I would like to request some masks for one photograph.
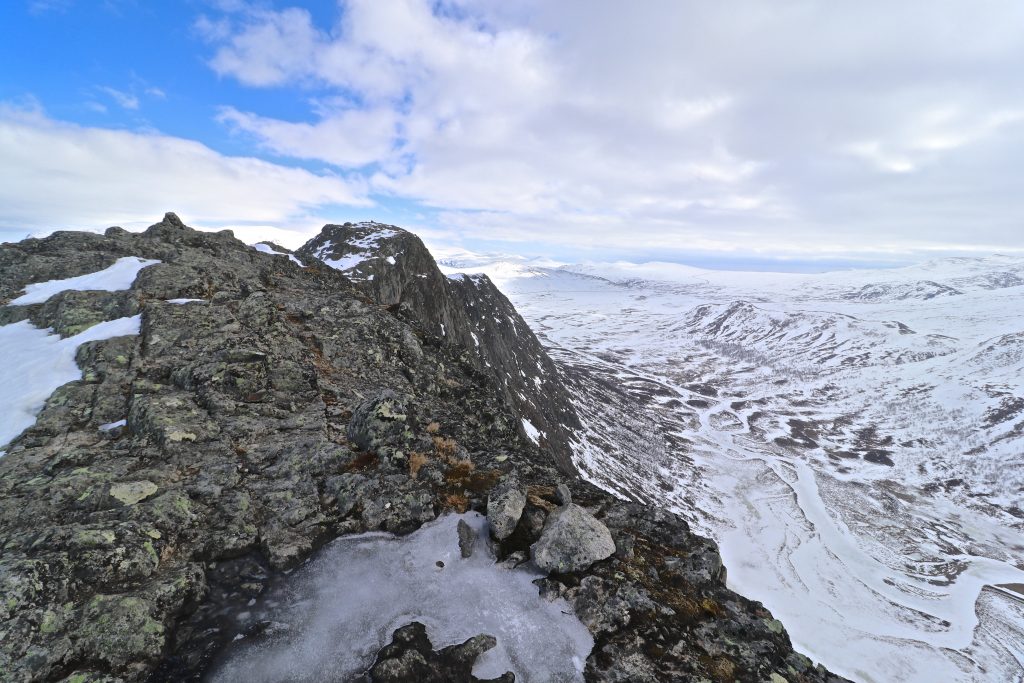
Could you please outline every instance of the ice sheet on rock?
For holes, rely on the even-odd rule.
[[[480,678],[491,678],[512,670],[518,682],[582,681],[582,670],[594,641],[564,601],[544,601],[532,581],[541,575],[524,569],[509,570],[496,565],[486,543],[478,543],[471,558],[461,559],[456,528],[462,518],[486,539],[485,519],[476,512],[443,517],[402,538],[376,533],[338,539],[251,610],[250,618],[255,624],[266,619],[279,624],[276,635],[243,639],[231,645],[212,678],[215,683],[267,683],[279,681],[346,680],[365,670],[396,629],[415,620],[425,624],[435,650],[483,633],[496,637],[497,646],[479,658],[472,672]]]
[[[11,301],[9,305],[24,305],[42,303],[55,294],[68,290],[89,291],[99,290],[106,291],[117,291],[129,289],[140,271],[145,267],[159,263],[159,260],[143,259],[136,257],[122,257],[106,269],[92,273],[65,279],[30,284],[25,287],[25,294]]]
[[[300,260],[292,254],[275,251],[270,245],[260,242],[250,246],[259,252],[279,256],[286,256],[293,262],[301,267],[305,267],[301,260]]]
[[[178,305],[182,305],[190,303],[199,302],[205,302],[208,300],[196,298],[177,298],[173,299],[164,300],[168,303]]]
[[[63,339],[47,330],[36,328],[28,320],[0,327],[0,347],[4,352],[4,362],[0,364],[0,428],[0,445],[7,444],[35,422],[37,416],[54,390],[67,383],[81,378],[81,371],[75,361],[77,349],[82,343],[140,333],[141,315],[99,323],[74,336]]]

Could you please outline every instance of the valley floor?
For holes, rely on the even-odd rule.
[[[586,427],[577,452],[586,477],[617,494],[673,509],[720,543],[733,589],[764,603],[785,625],[797,648],[836,672],[861,681],[1024,681],[1024,511],[1024,276],[1024,260],[995,257],[946,261],[902,270],[809,275],[724,273],[665,266],[655,273],[622,267],[552,269],[485,261],[451,263],[452,270],[487,271],[546,343],[571,383]]]

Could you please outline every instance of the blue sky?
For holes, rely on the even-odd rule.
[[[1024,194],[1018,191],[1024,137],[1024,4],[1008,0],[976,5],[948,0],[840,3],[808,0],[720,3],[668,0],[628,7],[611,1],[365,0],[308,2],[11,0],[0,11],[0,240],[62,228],[143,227],[171,209],[198,227],[230,227],[245,240],[272,238],[294,247],[326,222],[373,218],[418,230],[430,244],[562,259],[658,259],[721,267],[808,269],[905,262],[947,255],[1024,251]]]

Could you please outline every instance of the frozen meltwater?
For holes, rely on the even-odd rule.
[[[492,678],[512,670],[517,682],[582,681],[582,670],[594,641],[564,600],[544,600],[533,582],[543,574],[525,568],[507,569],[497,564],[486,543],[486,520],[480,514],[447,515],[404,537],[375,533],[342,538],[334,541],[254,609],[255,618],[275,623],[261,637],[234,641],[212,679],[215,683],[291,681],[347,680],[369,669],[380,647],[391,642],[393,631],[415,620],[425,625],[434,650],[464,641],[481,633],[496,637],[497,646],[480,657],[472,672],[479,678]],[[461,558],[456,528],[462,518],[480,534],[470,558]]]

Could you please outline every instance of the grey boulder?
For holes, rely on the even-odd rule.
[[[525,491],[515,475],[508,476],[495,487],[489,497],[487,508],[487,517],[492,533],[496,539],[503,540],[512,534],[517,525],[522,514],[527,500]]]
[[[549,515],[540,539],[531,546],[531,558],[538,567],[548,572],[567,573],[584,570],[595,562],[608,558],[615,552],[615,545],[607,527],[581,506],[574,504],[569,504],[554,511]]]

